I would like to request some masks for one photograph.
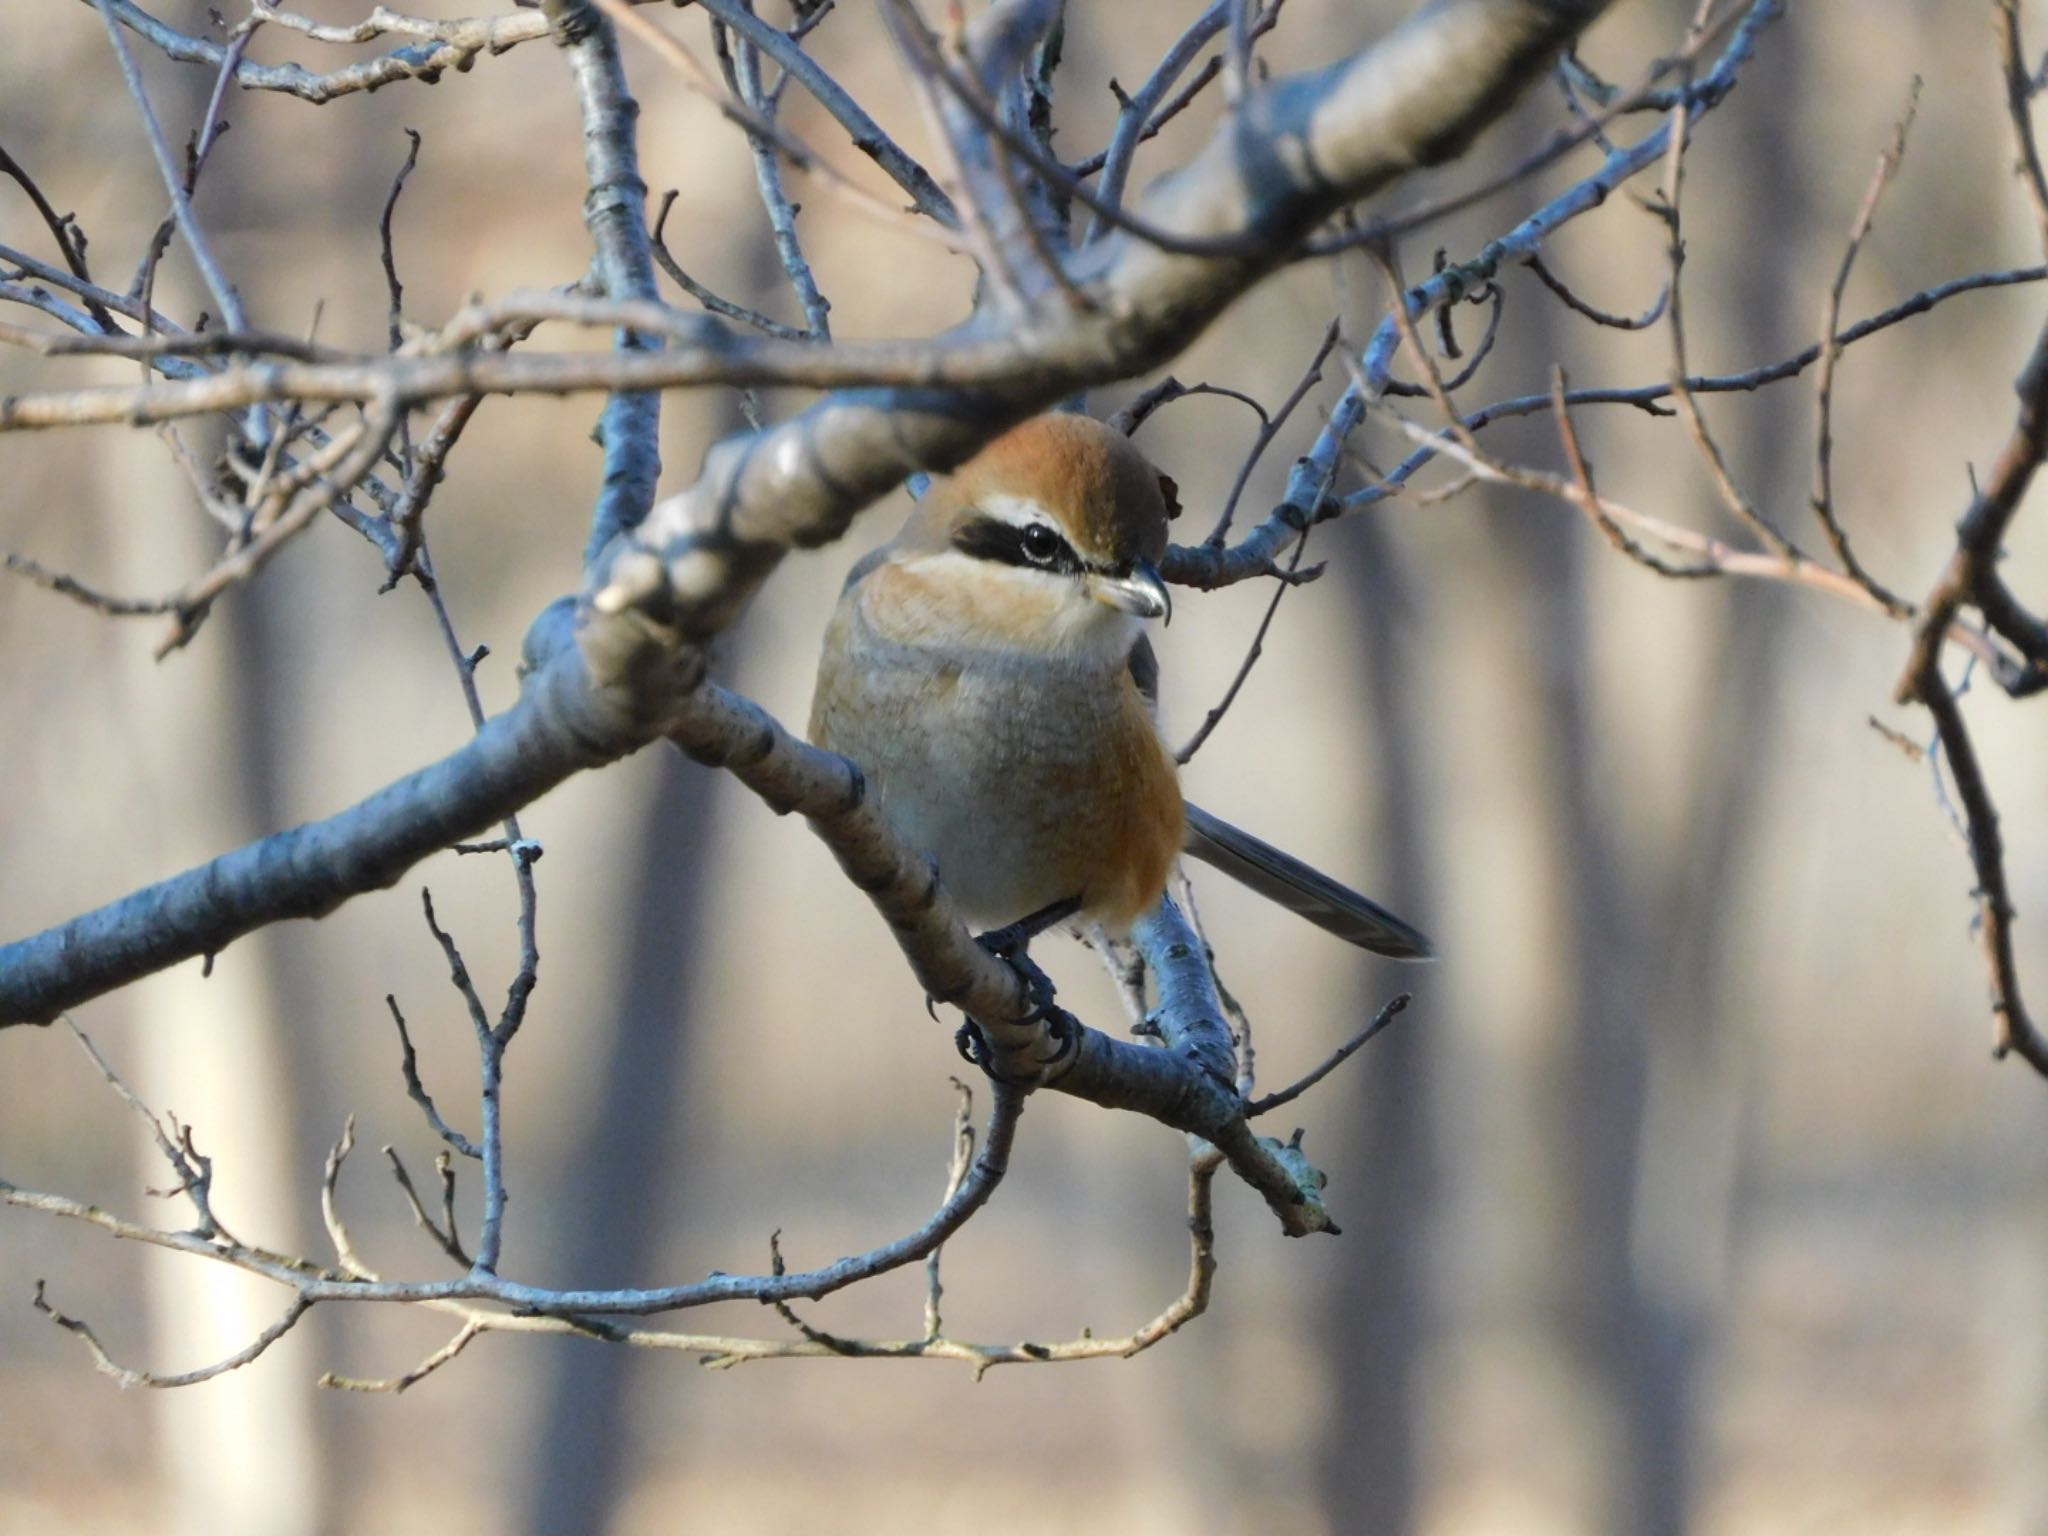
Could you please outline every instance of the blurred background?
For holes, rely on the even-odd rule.
[[[1295,1108],[1345,1235],[1295,1243],[1226,1179],[1211,1314],[1135,1361],[969,1373],[942,1363],[773,1362],[712,1374],[685,1357],[497,1335],[402,1397],[321,1392],[319,1374],[395,1375],[444,1339],[445,1320],[384,1309],[320,1310],[253,1368],[183,1393],[122,1392],[28,1304],[38,1276],[127,1363],[181,1371],[235,1348],[283,1306],[279,1293],[16,1210],[0,1218],[0,1532],[898,1531],[1193,1533],[2023,1533],[2048,1526],[2048,1083],[1992,1060],[1968,860],[1919,764],[1871,730],[1871,717],[1924,740],[1929,722],[1888,702],[1907,638],[1860,609],[1800,588],[1660,580],[1620,559],[1567,507],[1481,490],[1439,505],[1389,504],[1314,535],[1329,575],[1286,601],[1251,685],[1186,775],[1194,797],[1388,900],[1439,940],[1432,968],[1369,961],[1221,882],[1196,876],[1224,977],[1253,1014],[1268,1088],[1312,1066],[1398,989],[1416,998],[1397,1026]],[[805,829],[667,750],[568,783],[524,817],[541,843],[541,990],[509,1064],[510,1274],[548,1284],[648,1284],[765,1267],[772,1230],[797,1266],[870,1247],[920,1223],[940,1194],[958,1062],[872,912]],[[332,524],[222,604],[193,647],[153,664],[157,621],[113,622],[15,580],[0,584],[0,937],[23,936],[263,833],[328,813],[459,744],[470,728],[426,601]],[[145,1098],[193,1123],[237,1234],[321,1257],[320,1162],[350,1113],[361,1144],[341,1192],[360,1249],[391,1278],[446,1273],[383,1170],[386,1142],[423,1174],[436,1146],[402,1091],[385,993],[405,1007],[442,1108],[475,1125],[471,1033],[418,909],[424,883],[489,996],[512,972],[512,880],[502,861],[443,856],[320,923],[285,925],[80,1010],[75,1017]],[[1793,6],[1688,160],[1686,298],[1695,368],[1745,369],[1810,343],[1849,222],[1916,74],[1925,84],[1913,144],[1849,289],[1849,318],[1961,273],[2038,261],[2010,153],[1986,5]],[[567,282],[587,264],[576,109],[561,59],[536,43],[441,81],[312,105],[237,92],[197,206],[258,323],[373,349],[385,332],[376,218],[414,126],[425,145],[394,222],[408,316],[431,325],[471,296]],[[1008,1185],[946,1253],[948,1330],[987,1341],[1128,1331],[1176,1296],[1185,1274],[1183,1145],[1157,1125],[1050,1096],[1029,1106]],[[1837,503],[1878,577],[1917,597],[1945,558],[1972,464],[1996,452],[2042,298],[2029,286],[1964,298],[1852,349],[1837,386]],[[436,566],[492,708],[507,705],[523,626],[576,578],[598,466],[594,399],[487,401],[430,516]],[[50,0],[11,12],[0,52],[0,139],[85,226],[102,280],[121,289],[163,212],[161,192],[94,9]],[[0,440],[0,545],[118,592],[161,593],[207,563],[211,536],[184,480],[149,433],[62,432]],[[176,1223],[142,1130],[60,1030],[0,1034],[0,1174]],[[650,185],[680,190],[667,238],[690,273],[737,300],[794,319],[739,136],[629,43]],[[932,247],[818,199],[801,223],[840,337],[929,335],[966,312],[972,275]],[[1360,337],[1376,319],[1377,283],[1363,260],[1285,273],[1229,313],[1173,371],[1279,400],[1338,311]],[[804,720],[821,622],[850,561],[894,529],[900,501],[784,567],[727,647],[721,675],[793,724]],[[1466,404],[1542,389],[1556,359],[1580,386],[1664,378],[1668,336],[1595,331],[1512,271],[1503,341]],[[2029,977],[2048,910],[2048,715],[1978,688],[1966,705],[2001,803]],[[1063,152],[1085,153],[1196,7],[1074,5],[1058,90]],[[1753,500],[1804,538],[1815,427],[1807,381],[1705,406]],[[1579,412],[1603,493],[1729,534],[1680,426]],[[1190,732],[1238,666],[1268,593],[1188,594],[1162,643],[1169,735]],[[1664,281],[1661,228],[1621,197],[1556,240],[1551,265],[1607,309],[1643,310]],[[1240,406],[1195,398],[1152,420],[1141,436],[1204,531],[1253,435]],[[913,149],[927,142],[874,15],[849,4],[813,49]],[[1277,69],[1307,67],[1379,35],[1407,6],[1294,0],[1264,50]],[[1410,243],[1407,270],[1470,254],[1591,164],[1584,156]],[[1595,30],[1585,56],[1623,81],[1674,43],[1690,0],[1637,0]],[[921,1283],[907,1271],[805,1311],[824,1328],[899,1337],[921,1327]],[[663,424],[671,489],[740,418],[730,392],[670,396]],[[1545,85],[1440,188],[1508,165],[1561,118]],[[1343,379],[1335,368],[1252,480],[1243,516],[1263,516]],[[212,78],[135,47],[174,139],[198,122]],[[4,352],[0,391],[132,376],[131,365],[33,363]],[[1107,1027],[1117,1005],[1086,953],[1050,950],[1068,1001]],[[1140,159],[1139,181],[1178,162],[1215,121],[1214,93]],[[330,67],[356,55],[270,29],[253,56]],[[0,240],[52,256],[27,200],[0,186]],[[2037,599],[2048,532],[2022,515],[2009,571]],[[789,124],[852,166],[838,131],[793,90]],[[1554,464],[1548,427],[1494,429],[1498,452]],[[203,301],[175,245],[159,303],[188,318]],[[776,1333],[763,1308],[683,1316],[683,1327]],[[164,20],[204,30],[197,0],[163,0]],[[702,46],[701,15],[659,18]]]

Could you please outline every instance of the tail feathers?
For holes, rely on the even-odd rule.
[[[1361,948],[1395,958],[1423,960],[1434,958],[1434,948],[1424,935],[1376,903],[1272,845],[1190,804],[1187,808],[1186,852],[1321,928]]]

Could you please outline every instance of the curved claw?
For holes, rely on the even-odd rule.
[[[1050,1036],[1061,1049],[1062,1055],[1081,1027],[1080,1021],[1067,1010],[1049,1005],[1043,1011],[1042,1016],[1047,1024]]]
[[[1032,1006],[1021,1022],[1034,1023],[1048,1019],[1063,1012],[1056,1005],[1056,988],[1048,975],[1026,955],[1020,954],[1004,957],[1024,982]]]
[[[966,1063],[986,1072],[990,1053],[986,1038],[979,1026],[969,1018],[954,1034],[954,1043],[957,1051]]]
[[[1069,917],[1079,904],[1077,900],[1059,903],[1016,924],[977,935],[976,941],[984,950],[1010,967],[1024,985],[1030,1009],[1016,1022],[1024,1024],[1043,1023],[1063,1057],[1082,1027],[1074,1016],[1056,1005],[1056,987],[1046,972],[1027,955],[1029,941],[1048,926]],[[971,1016],[954,1034],[955,1047],[966,1062],[988,1074],[994,1054],[986,1035]],[[936,1017],[936,1004],[945,1000],[934,994],[926,994],[926,1009]]]

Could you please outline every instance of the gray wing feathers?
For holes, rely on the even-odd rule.
[[[1424,935],[1374,902],[1258,838],[1190,804],[1186,806],[1187,826],[1186,852],[1351,944],[1386,956],[1417,960],[1434,958],[1433,946]]]
[[[1141,633],[1137,639],[1128,658],[1128,669],[1149,714],[1156,714],[1158,699],[1160,670],[1156,654],[1149,638]]]
[[[887,559],[891,551],[891,546],[885,544],[870,551],[853,565],[842,585],[842,596],[856,586],[878,566]]]

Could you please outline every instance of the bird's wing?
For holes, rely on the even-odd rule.
[[[1128,668],[1148,714],[1156,714],[1158,700],[1160,669],[1156,654],[1148,636],[1140,632],[1128,659]]]
[[[1329,932],[1361,948],[1394,958],[1424,960],[1434,958],[1434,948],[1424,935],[1376,903],[1281,850],[1189,803],[1186,807],[1186,852]]]
[[[842,596],[854,588],[888,557],[892,546],[885,544],[870,551],[853,565],[843,583],[841,591]]]

